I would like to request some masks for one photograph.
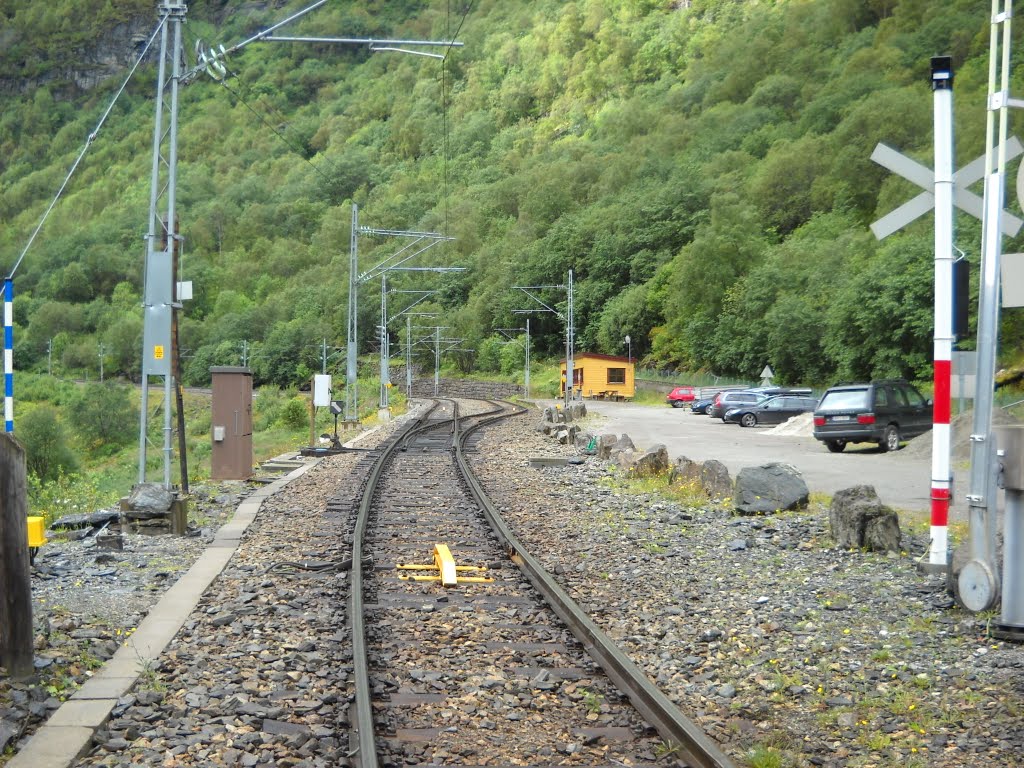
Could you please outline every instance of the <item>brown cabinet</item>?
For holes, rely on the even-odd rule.
[[[211,429],[212,450],[211,457],[211,478],[215,480],[246,479],[253,475],[252,421],[252,373],[248,368],[228,366],[211,368],[212,382]]]

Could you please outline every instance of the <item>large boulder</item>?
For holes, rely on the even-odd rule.
[[[630,437],[626,434],[622,434],[615,443],[609,450],[609,458],[614,459],[618,453],[625,451],[634,452],[636,448]]]
[[[578,420],[584,418],[587,414],[586,404],[582,402],[573,402],[568,407],[566,417],[569,420]]]
[[[545,419],[538,423],[535,431],[546,435],[550,435],[554,431],[560,426],[558,423]]]
[[[579,431],[579,427],[576,425],[566,425],[564,423],[556,433],[556,437],[559,443],[567,445],[574,444],[577,435]]]
[[[672,482],[679,484],[692,484],[699,485],[701,481],[702,467],[701,463],[692,460],[686,457],[678,457],[672,467]]]
[[[742,468],[735,479],[734,508],[737,513],[743,515],[769,514],[777,511],[804,508],[809,500],[809,491],[807,485],[799,471],[792,465],[780,463],[771,463],[754,467]]]
[[[700,475],[701,486],[710,499],[722,499],[731,498],[733,491],[733,484],[727,468],[722,462],[713,459],[705,461],[701,466]]]
[[[621,469],[627,472],[631,470],[636,456],[636,452],[631,450],[615,450],[611,456],[611,462]]]
[[[575,448],[581,453],[587,455],[594,455],[597,451],[597,439],[595,435],[588,431],[578,431],[575,437]]]
[[[634,454],[629,470],[634,477],[647,477],[660,474],[668,470],[669,464],[669,457],[667,449],[663,444],[656,444],[645,451]]]
[[[859,485],[838,491],[834,496],[829,511],[829,518],[832,537],[838,547],[862,549],[872,551],[899,551],[901,537],[898,516],[895,511],[881,503],[873,486]]]
[[[614,434],[605,433],[598,436],[597,441],[597,455],[599,459],[606,460],[610,459],[612,450],[618,441],[618,436]]]
[[[170,508],[174,498],[171,491],[156,483],[142,483],[135,485],[127,501],[127,510],[132,511],[141,511],[166,513]]]
[[[555,406],[549,406],[544,408],[542,415],[542,419],[546,422],[565,423],[566,419],[564,412]]]

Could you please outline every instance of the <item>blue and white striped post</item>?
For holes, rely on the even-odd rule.
[[[9,277],[4,280],[4,372],[5,388],[4,409],[6,433],[13,433],[14,429],[13,414],[13,280]]]

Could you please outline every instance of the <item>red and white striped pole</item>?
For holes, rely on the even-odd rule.
[[[951,406],[951,368],[953,336],[953,144],[952,105],[953,72],[950,56],[940,56],[931,58],[932,82],[934,98],[934,187],[935,209],[935,256],[934,373],[930,548],[927,571],[946,571],[948,562],[948,518],[951,490],[950,436]]]

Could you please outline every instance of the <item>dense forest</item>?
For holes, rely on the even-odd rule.
[[[465,370],[497,370],[503,363],[500,328],[522,327],[520,310],[537,306],[514,286],[560,286],[573,270],[576,349],[623,355],[628,334],[634,356],[661,370],[700,369],[752,380],[769,363],[783,382],[883,376],[929,377],[932,337],[933,224],[930,215],[879,243],[867,226],[920,191],[869,160],[879,140],[929,166],[933,149],[929,57],[945,53],[953,58],[957,167],[984,152],[990,4],[981,0],[369,0],[328,2],[288,28],[288,35],[462,40],[442,60],[322,43],[258,42],[229,58],[223,83],[202,75],[180,90],[178,207],[184,244],[180,276],[195,286],[180,319],[186,384],[205,384],[210,366],[239,364],[244,344],[257,381],[291,387],[321,369],[321,346],[345,346],[351,203],[369,228],[441,232],[455,239],[430,249],[415,265],[466,267],[459,273],[392,272],[388,284],[397,291],[436,290],[417,307],[418,337],[441,325],[446,337],[465,339],[457,362]],[[101,353],[107,375],[140,376],[142,270],[149,195],[156,72],[145,64],[130,81],[15,275],[15,367],[95,378]],[[157,22],[156,0],[0,0],[0,271],[7,275]],[[190,65],[196,43],[232,45],[309,3],[199,0],[190,4],[185,40]],[[376,349],[380,284],[366,283],[359,290],[360,351]],[[530,315],[535,354],[561,355],[564,324],[554,312]],[[406,245],[400,238],[360,236],[360,269],[367,269]],[[978,272],[981,223],[960,213],[955,243]],[[1024,339],[1024,325],[1011,310],[1003,315],[1002,353],[1013,357]],[[565,311],[566,290],[545,287],[536,291],[550,307]],[[417,295],[397,292],[389,301],[395,315]],[[390,329],[396,351],[406,331],[404,318]]]

